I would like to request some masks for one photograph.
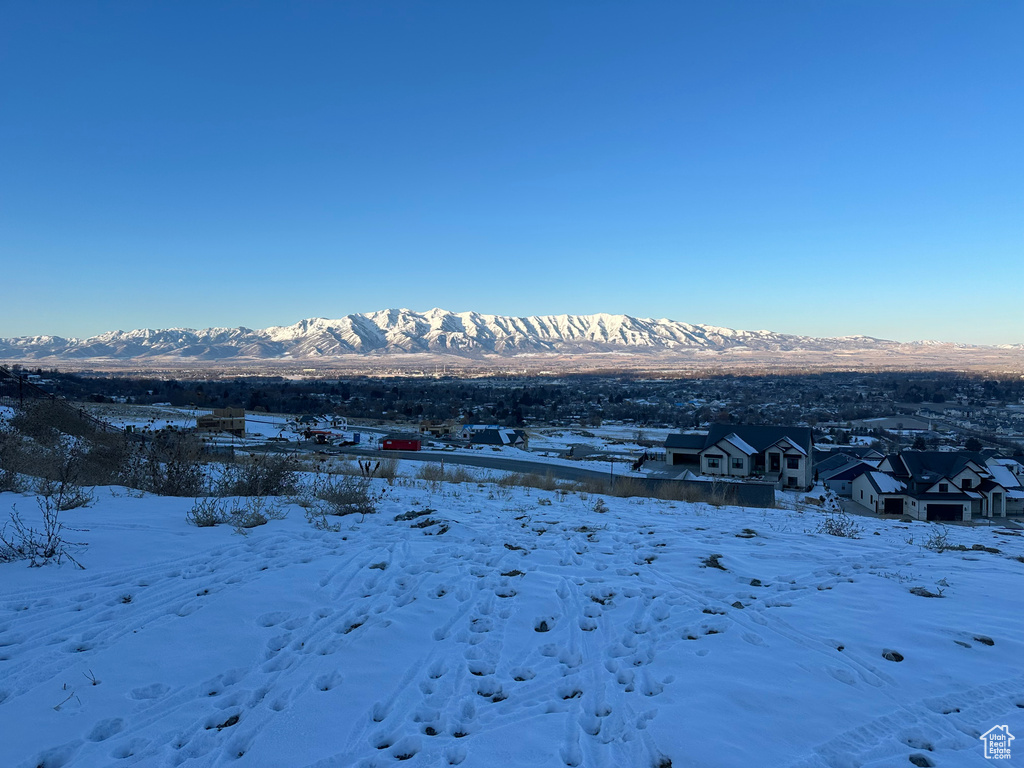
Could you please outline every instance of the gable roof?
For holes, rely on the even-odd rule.
[[[818,471],[820,476],[825,476],[826,473],[843,468],[852,463],[859,462],[859,459],[837,452],[817,462],[815,466]]]
[[[911,476],[918,482],[929,482],[936,481],[943,476],[953,477],[963,470],[971,461],[983,469],[987,469],[984,458],[980,454],[971,452],[903,451],[897,455],[906,471],[902,472],[898,470],[897,465],[892,463],[894,474]]]
[[[890,475],[876,471],[869,471],[864,474],[876,491],[881,494],[898,493],[906,492],[906,486],[901,482]]]
[[[731,433],[717,442],[726,442],[733,446],[748,456],[755,455],[758,451],[751,446],[734,433]]]
[[[1008,467],[997,464],[995,465],[989,464],[988,469],[994,480],[1007,489],[1020,487],[1022,483],[1020,478],[1011,471]]]
[[[483,429],[473,434],[470,438],[470,442],[475,444],[496,445],[510,445],[522,441],[525,437],[524,431],[508,428],[506,429]]]
[[[708,436],[706,433],[698,433],[694,434],[671,434],[667,435],[665,443],[665,448],[677,448],[697,450],[703,449]]]
[[[798,444],[789,436],[785,436],[772,445],[788,444],[793,449],[805,456],[807,455],[807,451]],[[768,446],[769,448],[774,446]]]
[[[710,427],[707,439],[706,446],[711,446],[730,434],[736,435],[760,453],[777,443],[784,438],[788,438],[808,456],[812,448],[812,430],[808,427],[797,427],[758,425],[716,425]]]
[[[848,481],[853,480],[868,471],[875,471],[875,467],[865,462],[858,460],[852,460],[851,462],[840,467],[831,469],[819,474],[820,479],[824,482],[833,481]]]

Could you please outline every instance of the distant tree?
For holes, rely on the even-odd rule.
[[[973,452],[978,452],[983,449],[983,445],[980,440],[974,437],[971,437],[966,441],[965,446],[966,450]]]
[[[921,435],[915,436],[911,449],[917,451],[923,451],[927,449],[925,438]]]

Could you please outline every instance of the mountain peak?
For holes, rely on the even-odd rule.
[[[861,336],[838,339],[821,339],[761,331],[750,331],[609,313],[582,315],[567,314],[513,317],[468,311],[456,312],[437,307],[421,313],[404,307],[343,316],[337,319],[307,318],[293,324],[262,329],[226,328],[113,331],[82,340],[47,336],[0,339],[0,358],[25,360],[62,358],[118,360],[237,361],[324,359],[341,356],[434,353],[472,357],[532,354],[578,354],[618,352],[668,354],[698,351],[719,352],[738,349],[758,352],[847,351],[902,346],[895,343]]]

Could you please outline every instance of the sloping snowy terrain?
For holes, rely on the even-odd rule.
[[[225,526],[197,529],[184,522],[191,499],[116,496],[101,488],[92,507],[62,513],[88,545],[76,553],[86,568],[0,564],[0,766],[394,766],[729,766],[965,766],[986,764],[978,736],[998,723],[1024,735],[1024,561],[1024,537],[991,529],[950,527],[949,541],[1000,550],[933,552],[921,546],[937,527],[863,519],[858,540],[815,534],[819,514],[632,500],[593,497],[473,485],[392,487],[377,516],[343,518],[341,532],[316,531],[298,509],[241,537]],[[33,498],[0,494],[4,518],[12,503],[29,519]],[[943,597],[912,595],[915,586]]]

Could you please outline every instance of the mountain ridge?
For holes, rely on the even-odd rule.
[[[336,319],[307,318],[290,325],[255,329],[240,327],[144,329],[110,331],[83,339],[48,335],[0,338],[0,358],[85,360],[90,359],[122,360],[165,359],[206,361],[257,360],[319,360],[332,357],[432,353],[475,358],[491,356],[508,357],[525,354],[580,354],[618,352],[649,354],[738,351],[765,352],[810,351],[844,353],[867,351],[897,351],[947,343],[926,341],[904,343],[862,335],[827,338],[778,333],[766,330],[752,331],[611,313],[510,316],[433,309],[421,313],[402,307],[348,315]],[[976,348],[972,345],[947,344],[954,348]]]

